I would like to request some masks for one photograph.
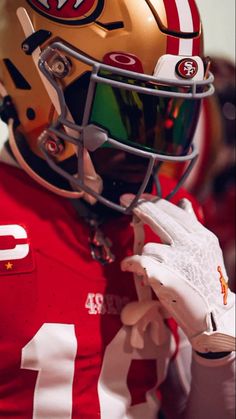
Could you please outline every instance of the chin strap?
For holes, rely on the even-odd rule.
[[[169,338],[169,332],[164,322],[165,314],[163,308],[158,300],[153,300],[151,287],[143,282],[143,278],[134,273],[133,276],[138,299],[139,300],[127,304],[122,311],[121,315],[121,319],[124,325],[131,327],[131,347],[138,349],[143,349],[144,347],[145,334],[149,333],[151,339],[157,346],[164,344]],[[134,240],[133,251],[134,255],[141,255],[145,240],[145,232],[143,223],[135,214],[131,224],[134,231]]]

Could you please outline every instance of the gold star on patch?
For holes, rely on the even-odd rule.
[[[5,264],[6,271],[7,270],[12,270],[13,268],[13,263],[9,262]]]

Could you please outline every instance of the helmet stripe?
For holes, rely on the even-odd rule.
[[[173,31],[173,30],[178,32],[180,29],[180,24],[179,15],[177,7],[176,0],[163,0],[164,6],[165,6],[167,21],[167,26],[168,30]]]
[[[193,55],[201,55],[201,35],[200,37],[201,29],[201,23],[198,9],[196,5],[195,0],[189,0],[189,3],[192,15],[193,21],[193,28],[194,32],[198,32],[199,34],[199,36],[193,39]]]
[[[198,10],[194,0],[163,0],[166,12],[168,30],[171,31],[189,33],[200,32],[200,20]],[[179,39],[178,37],[168,36],[167,41],[167,53],[171,54],[182,55],[190,56],[199,54],[200,46],[200,37],[196,38],[183,38]]]
[[[166,12],[167,24],[168,29],[174,29],[178,31],[179,31],[180,27],[177,8],[176,5],[175,0],[163,0]],[[179,46],[179,39],[176,37],[171,36],[167,36],[167,54],[174,54],[174,55],[178,54]]]
[[[192,13],[189,5],[189,1],[187,0],[175,0],[176,5],[180,23],[180,31],[183,32],[190,32],[190,33],[194,31],[193,26],[193,22]]]
[[[193,22],[193,28],[194,32],[200,32],[200,27],[201,23],[200,22],[200,18],[197,6],[196,5],[195,0],[187,0],[189,1],[189,5],[191,10]]]

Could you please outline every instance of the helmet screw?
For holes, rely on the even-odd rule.
[[[52,67],[52,71],[55,75],[60,76],[64,74],[65,70],[65,64],[61,61],[55,61],[57,62],[53,63]]]
[[[56,156],[60,155],[64,150],[65,149],[64,142],[61,140],[57,138],[48,137],[44,142],[44,147],[46,152],[51,155]]]
[[[61,79],[67,76],[69,73],[71,69],[71,64],[69,60],[65,57],[60,56],[56,56],[49,65],[50,69],[54,76]]]
[[[22,49],[26,54],[29,50],[29,45],[27,43],[23,43],[22,45]]]

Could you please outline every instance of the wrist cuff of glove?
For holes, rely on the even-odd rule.
[[[198,353],[196,354],[203,358],[208,359],[220,359],[225,357],[231,354],[231,352],[213,352],[203,353],[196,351],[194,352]]]

